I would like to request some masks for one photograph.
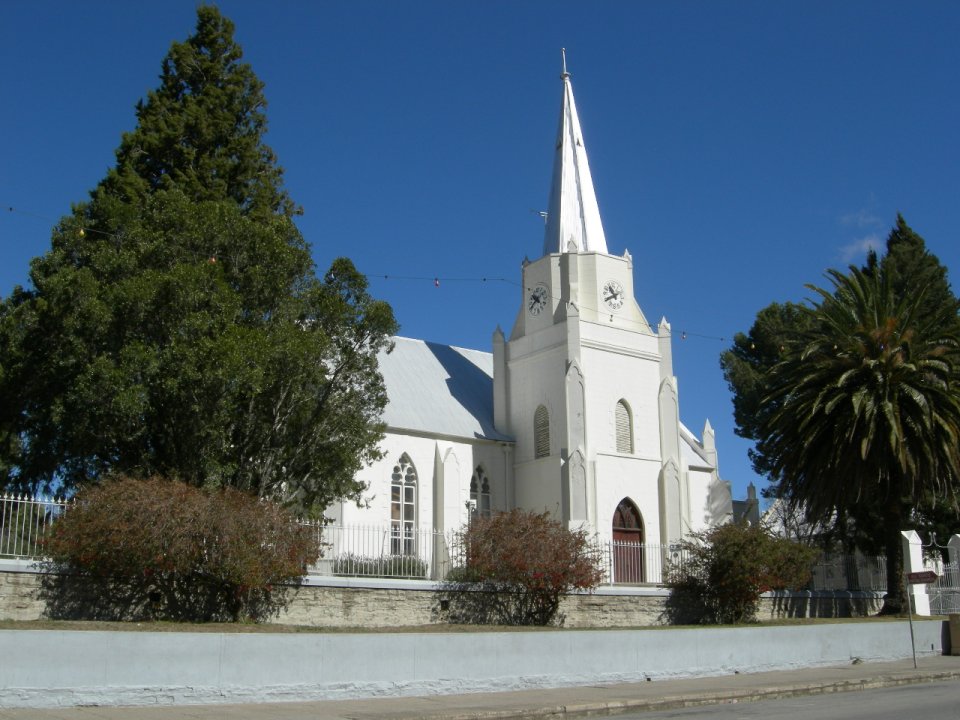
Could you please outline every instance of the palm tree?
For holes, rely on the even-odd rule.
[[[820,298],[806,309],[813,328],[785,349],[783,359],[771,369],[769,393],[763,401],[778,409],[764,418],[759,446],[769,455],[781,495],[789,502],[804,507],[810,519],[829,520],[833,515],[850,516],[862,505],[879,509],[887,564],[887,593],[882,613],[898,613],[904,610],[903,568],[900,533],[923,494],[955,503],[960,469],[960,359],[954,308],[920,312],[925,290],[918,283],[897,294],[890,274],[877,267],[866,273],[851,266],[849,274],[828,270],[832,291],[808,285]]]

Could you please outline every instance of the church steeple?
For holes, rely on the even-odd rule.
[[[607,253],[607,246],[583,140],[583,136],[575,104],[570,77],[566,67],[565,50],[563,50],[563,96],[546,225],[543,254],[570,252],[594,252]]]

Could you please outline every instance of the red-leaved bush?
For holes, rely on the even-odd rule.
[[[537,513],[516,509],[511,511],[473,519],[457,538],[462,562],[447,578],[444,595],[449,602],[448,618],[455,622],[516,625],[546,625],[564,620],[557,613],[563,595],[575,590],[593,590],[602,580],[599,559],[584,531],[572,531],[546,513]]]
[[[91,615],[103,618],[132,619],[143,617],[198,621],[264,619],[281,606],[287,583],[300,579],[320,554],[319,539],[311,529],[299,525],[295,517],[277,505],[231,489],[203,490],[172,480],[119,478],[82,490],[64,516],[55,523],[45,540],[45,551],[59,577],[87,579],[85,603],[68,592],[53,604],[65,615]],[[91,587],[103,596],[89,598]],[[80,605],[91,605],[84,613]]]

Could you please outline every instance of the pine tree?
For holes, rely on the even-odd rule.
[[[921,315],[928,316],[941,313],[944,308],[951,308],[956,322],[960,307],[960,300],[953,292],[947,276],[947,269],[940,263],[938,258],[927,250],[924,239],[909,227],[902,215],[898,213],[895,226],[891,230],[886,241],[886,252],[880,261],[880,268],[890,276],[896,296],[901,297],[909,293],[914,285],[924,288],[924,294],[920,306]]]
[[[174,42],[161,67],[160,86],[136,105],[138,124],[134,131],[125,133],[116,154],[117,162],[94,194],[95,200],[109,196],[138,205],[152,192],[177,188],[193,200],[233,200],[245,214],[280,213],[289,216],[295,212],[293,203],[282,186],[282,172],[271,149],[262,142],[267,126],[263,85],[249,65],[241,62],[242,50],[234,40],[234,24],[212,6],[200,6],[195,34],[182,43]]]
[[[737,334],[733,347],[721,354],[721,365],[733,396],[736,433],[757,442],[750,453],[755,471],[768,477],[771,484],[764,494],[780,498],[786,491],[777,472],[776,459],[770,452],[765,425],[779,409],[785,395],[771,395],[773,367],[794,353],[800,353],[818,329],[811,314],[798,305],[775,303],[760,311],[749,335]],[[873,252],[860,272],[869,278],[884,277],[895,300],[899,301],[923,291],[917,300],[918,318],[935,318],[933,334],[960,335],[960,303],[949,283],[946,269],[926,247],[923,238],[911,229],[900,214],[889,234],[884,255],[878,258]],[[872,554],[886,553],[884,508],[875,492],[860,498],[858,502],[835,507],[825,519],[828,532],[820,539],[828,544],[838,540],[849,551],[855,547]],[[921,492],[908,497],[913,511],[901,515],[902,530],[913,526],[925,533],[935,530],[941,538],[954,532],[960,519],[956,504],[935,493]]]
[[[879,271],[868,274],[853,267],[847,275],[830,270],[831,290],[811,287],[821,299],[806,311],[811,317],[811,330],[768,374],[769,390],[765,400],[777,409],[764,417],[758,428],[758,446],[768,460],[782,497],[804,510],[811,520],[827,521],[838,512],[848,517],[863,504],[878,514],[880,522],[876,529],[886,552],[888,590],[883,611],[898,614],[904,607],[900,534],[915,507],[929,497],[955,504],[960,476],[960,338],[949,329],[956,313],[948,306],[923,314],[924,286],[905,281],[903,295],[894,288],[898,278],[881,267]]]
[[[309,249],[293,221],[294,206],[282,185],[282,171],[261,138],[265,128],[262,88],[232,37],[233,27],[214,7],[199,8],[197,30],[185,43],[175,43],[164,61],[160,88],[137,106],[138,126],[122,138],[115,166],[91,194],[54,228],[51,250],[31,263],[32,289],[18,288],[0,305],[0,469],[6,469],[6,485],[29,491],[50,487],[71,488],[117,473],[143,477],[160,474],[198,485],[236,487],[316,512],[336,498],[359,496],[358,469],[377,457],[386,397],[375,354],[388,346],[396,325],[390,307],[369,296],[364,279],[346,259],[337,260],[322,280],[316,277]]]

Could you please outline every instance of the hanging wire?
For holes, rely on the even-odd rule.
[[[472,277],[436,275],[395,275],[387,273],[360,273],[369,280],[403,281],[408,282],[431,282],[434,288],[440,289],[443,284],[452,283],[502,283],[523,288],[526,293],[532,291],[533,287],[524,287],[521,283],[502,277],[490,277],[486,276]],[[635,332],[652,337],[662,337],[649,323],[633,320],[617,315],[620,324],[633,326]],[[699,333],[683,330],[680,334],[680,340],[685,341],[689,338],[727,343],[726,337]],[[80,238],[85,238],[88,233],[118,239],[120,235],[81,225],[75,230]],[[609,314],[612,322],[614,316],[605,309],[580,302],[574,304],[579,311],[588,311],[596,313],[600,316]],[[7,206],[7,212],[50,222],[49,218],[33,212],[21,210],[12,206]],[[559,302],[567,302],[563,298],[548,294],[549,299]],[[218,260],[214,254],[208,257],[207,262],[214,265]]]

